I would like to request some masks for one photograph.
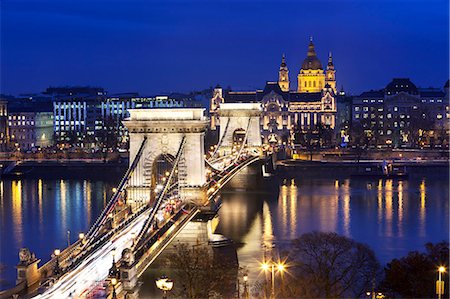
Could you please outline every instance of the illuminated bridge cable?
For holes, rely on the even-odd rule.
[[[243,150],[247,142],[249,129],[250,128],[251,118],[249,118],[246,130],[246,134],[245,135],[239,151],[238,154],[233,163],[236,163],[240,157]]]
[[[228,118],[228,120],[226,124],[224,132],[219,140],[219,141],[215,150],[211,156],[210,160],[214,160],[213,159],[216,155],[222,143],[224,138],[225,138],[228,128],[230,122],[230,118]]]
[[[99,231],[101,227],[107,219],[108,216],[112,211],[115,205],[118,200],[121,193],[123,191],[130,179],[133,179],[132,176],[142,156],[143,151],[147,142],[147,137],[144,138],[134,159],[132,163],[125,174],[120,182],[116,191],[112,196],[110,200],[105,207],[100,215],[90,229],[86,235],[86,242],[85,246],[87,246],[90,242],[96,235]]]
[[[186,142],[186,138],[187,137],[183,136],[181,143],[176,156],[174,160],[173,167],[170,174],[165,183],[164,187],[160,193],[148,217],[145,221],[141,230],[137,236],[134,244],[132,248],[133,252],[139,246],[141,241],[146,238],[144,237],[154,220],[155,216],[159,209],[167,193],[170,188],[170,183],[174,175],[181,157]]]

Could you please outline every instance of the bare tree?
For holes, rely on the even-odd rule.
[[[340,236],[335,233],[331,233],[314,232],[302,235],[301,237],[292,241],[292,246],[289,253],[290,257],[293,261],[291,271],[296,288],[292,289],[292,283],[286,284],[291,286],[289,290],[283,290],[285,294],[286,298],[292,294],[298,297],[317,298],[346,298],[350,297],[354,298],[359,297],[367,291],[372,289],[373,283],[379,272],[380,267],[373,251],[365,245],[357,242],[344,236]]]
[[[236,265],[227,259],[215,260],[210,247],[204,246],[190,246],[187,244],[181,243],[176,245],[176,252],[171,258],[170,263],[174,270],[176,284],[176,288],[173,293],[177,296],[183,298],[208,298],[225,296],[224,298],[229,297],[234,291],[234,287],[238,270]]]

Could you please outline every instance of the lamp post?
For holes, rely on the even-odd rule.
[[[275,299],[275,267],[276,267],[278,272],[281,273],[283,273],[285,269],[285,265],[282,263],[276,263],[272,261],[268,261],[270,262],[265,262],[261,264],[261,269],[266,272],[270,270],[271,272],[271,298],[274,299]]]
[[[246,272],[243,277],[244,283],[244,299],[248,299],[249,297],[247,286],[248,276]]]
[[[112,277],[111,282],[113,288],[112,295],[112,299],[116,299],[117,297],[115,289],[115,287],[117,283],[117,279],[115,278],[113,278]]]
[[[81,232],[79,234],[79,238],[82,246],[85,242],[85,234]]]
[[[442,281],[442,272],[443,274],[446,270],[447,269],[443,266],[440,266],[438,269],[439,274],[439,278],[436,284],[436,292],[438,296],[439,299],[441,299],[443,294],[444,294],[444,281]]]
[[[114,248],[111,252],[112,258],[112,264],[111,268],[109,272],[109,275],[112,277],[117,277],[118,270],[116,266],[115,258],[116,252]]]
[[[54,254],[56,258],[56,262],[54,270],[54,274],[59,275],[60,273],[59,257],[60,253],[61,253],[59,249],[55,249],[54,252]]]
[[[173,286],[173,281],[171,280],[166,276],[163,276],[161,277],[155,281],[158,288],[163,291],[163,299],[166,299],[167,297],[167,292],[172,290]]]

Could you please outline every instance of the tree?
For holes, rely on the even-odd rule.
[[[284,284],[290,286],[283,289],[283,296],[290,296],[312,298],[338,298],[359,297],[367,291],[372,289],[372,285],[379,273],[379,264],[373,251],[367,246],[346,237],[332,233],[314,232],[302,235],[301,237],[292,241],[292,247],[289,253],[290,259],[293,260],[290,270],[294,278],[292,283]]]
[[[234,289],[235,279],[238,271],[237,264],[233,264],[230,260],[222,258],[216,262],[208,246],[189,246],[188,244],[180,243],[175,246],[175,254],[170,259],[170,264],[174,269],[175,279],[177,283],[173,292],[177,296],[184,298],[208,298],[217,294],[226,292],[227,286],[230,286],[233,293]]]
[[[449,245],[447,241],[435,244],[429,243],[425,245],[426,253],[415,251],[410,253],[406,256],[399,259],[393,259],[385,268],[385,278],[382,285],[388,290],[399,295],[404,298],[430,298],[434,296],[435,292],[435,283],[437,276],[437,268],[443,264],[448,270],[449,250]],[[448,290],[443,298],[448,297]]]

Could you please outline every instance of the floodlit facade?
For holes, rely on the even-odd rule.
[[[336,99],[336,80],[333,60],[330,54],[326,70],[324,70],[320,61],[317,57],[314,45],[311,38],[308,48],[307,56],[303,62],[297,77],[298,81],[297,90],[292,90],[290,85],[289,72],[285,57],[283,54],[277,82],[267,82],[264,90],[248,91],[225,91],[218,85],[214,90],[210,105],[211,129],[216,131],[219,124],[219,111],[221,103],[260,103],[262,108],[261,123],[261,132],[264,143],[283,145],[295,143],[295,132],[317,134],[320,127],[334,130],[336,123],[336,114],[337,110]]]

